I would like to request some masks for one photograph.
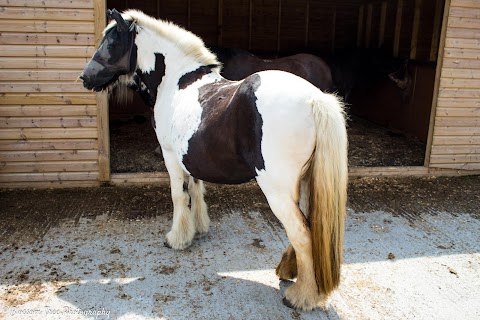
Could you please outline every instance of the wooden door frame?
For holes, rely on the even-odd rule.
[[[440,81],[443,64],[444,57],[444,53],[446,37],[446,31],[448,26],[448,22],[449,12],[451,0],[445,0],[444,6],[444,10],[441,29],[437,59],[437,64],[436,69],[432,103],[430,115],[429,127],[427,139],[427,143],[425,153],[424,167],[430,168],[430,163],[433,141],[434,130],[435,128],[436,110],[438,102],[438,98],[440,86]]]
[[[108,94],[101,92],[96,94],[97,108],[97,121],[98,143],[98,158],[99,180],[101,182],[110,182],[110,144],[109,121]],[[102,37],[102,33],[106,25],[106,0],[94,0],[94,16],[95,42],[97,47]]]

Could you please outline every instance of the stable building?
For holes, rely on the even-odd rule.
[[[409,59],[409,70],[413,86],[411,100],[407,103],[401,101],[393,83],[387,79],[374,87],[357,93],[355,102],[350,106],[352,117],[385,129],[384,134],[396,138],[414,139],[422,149],[417,161],[403,165],[379,164],[361,161],[349,164],[351,176],[410,175],[451,175],[480,174],[480,2],[476,0],[300,0],[246,0],[230,1],[216,0],[194,1],[148,0],[140,2],[121,0],[0,0],[0,187],[72,187],[132,183],[154,183],[168,180],[168,175],[161,167],[125,169],[117,166],[115,156],[121,154],[122,142],[130,139],[123,134],[130,131],[135,134],[129,143],[144,149],[148,161],[161,163],[161,159],[154,153],[155,137],[148,118],[150,110],[136,96],[129,105],[122,105],[102,94],[87,91],[77,78],[92,55],[106,25],[106,8],[139,9],[150,15],[175,22],[201,36],[207,45],[247,49],[261,56],[272,57],[302,52],[334,55],[340,50],[348,48],[386,48],[395,57]],[[144,158],[128,148],[124,153],[128,161],[142,163]],[[352,141],[349,147],[371,150],[366,140]],[[395,157],[405,157],[401,150]]]

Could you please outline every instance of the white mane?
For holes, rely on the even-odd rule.
[[[138,10],[130,9],[122,13],[122,17],[126,20],[134,21],[139,27],[145,27],[158,33],[162,37],[166,39],[179,48],[184,53],[200,63],[206,65],[213,65],[211,64],[221,65],[216,56],[208,49],[206,47],[202,39],[190,32],[171,22],[153,18]],[[113,20],[104,31],[104,33],[115,25],[117,24]]]

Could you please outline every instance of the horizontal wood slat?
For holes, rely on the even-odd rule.
[[[96,128],[30,128],[23,129],[3,129],[0,139],[10,140],[15,139],[65,139],[71,138],[75,139],[84,138],[97,138],[98,134]]]
[[[0,0],[0,6],[4,6],[27,7],[39,7],[44,8],[42,7],[57,8],[93,8],[94,0]]]
[[[480,108],[480,100],[475,98],[469,99],[463,98],[465,99],[445,98],[439,98],[438,101],[437,105],[440,107],[449,107],[470,108]]]
[[[439,117],[475,117],[480,118],[480,108],[465,108],[453,107],[451,108],[437,107],[436,116]]]
[[[0,150],[5,151],[47,150],[96,150],[98,147],[98,141],[95,139],[54,139],[52,140],[0,140]]]
[[[0,82],[0,92],[6,92],[4,93],[15,92],[50,92],[54,93],[67,92],[88,92],[83,86],[81,82],[75,82],[69,82],[26,82],[28,83],[20,82]]]
[[[47,118],[25,117],[18,118],[14,117],[0,117],[0,129],[5,128],[26,128],[30,127],[43,128],[67,128],[80,127],[78,128],[87,127],[97,127],[96,117],[90,116],[92,117],[55,117]]]
[[[19,44],[36,45],[34,44],[47,45],[51,44],[58,45],[78,45],[91,46],[95,45],[95,38],[93,34],[51,33],[29,33],[7,32],[0,32],[0,44]]]
[[[441,72],[442,77],[449,78],[455,78],[474,79],[480,79],[480,69],[459,69],[447,68],[443,68]],[[479,46],[480,48],[480,43]]]
[[[78,79],[78,78],[82,71],[76,70],[9,70],[5,69],[0,72],[0,81],[68,81],[72,82]]]
[[[440,82],[440,86],[443,88],[462,88],[475,89],[480,88],[480,79],[464,79],[446,78],[442,78]]]
[[[50,173],[12,173],[0,174],[0,182],[30,182],[61,181],[73,181],[98,180],[98,172],[61,172],[57,173],[54,172]]]
[[[448,48],[460,48],[477,49],[480,45],[480,39],[465,39],[451,38],[447,38],[445,43],[445,47]]]
[[[14,182],[0,182],[0,188],[9,188],[26,189],[31,188],[44,189],[49,188],[47,189],[60,188],[80,188],[93,187],[97,187],[101,184],[98,180],[84,181],[55,181],[36,181]]]
[[[473,8],[478,8],[478,0],[451,0],[451,2],[450,6],[452,7],[456,7]]]
[[[480,149],[473,149],[471,145],[437,145],[432,147],[432,154],[439,155],[446,155],[450,154],[452,155],[459,154],[480,154]]]
[[[452,68],[471,69],[480,69],[480,60],[470,59],[465,59],[453,58],[445,57],[443,62],[443,66],[447,68]],[[480,34],[479,32],[479,36],[480,38]]]
[[[448,22],[448,27],[449,27],[469,28],[474,29],[480,29],[480,19],[475,19],[463,17],[449,17]]]
[[[455,7],[451,7],[449,11],[449,16],[452,17],[459,17],[463,18],[464,17],[469,18],[480,19],[480,8],[477,7],[475,8]]]
[[[0,106],[0,115],[8,117],[45,117],[49,116],[53,117],[55,116],[59,117],[70,116],[96,116],[97,109],[95,105],[61,105],[57,106],[43,105],[28,105],[24,106]]]
[[[436,145],[468,145],[466,144],[473,146],[480,145],[480,136],[434,136],[433,140],[433,144]]]
[[[431,157],[431,162],[432,164],[439,163],[437,164],[454,163],[476,163],[480,166],[480,154],[466,154],[444,155],[440,155],[432,154]]]
[[[26,20],[1,19],[0,22],[0,30],[10,32],[17,32],[20,30],[27,32],[53,32],[57,33],[60,32],[64,33],[68,32],[73,33],[89,33],[93,34],[95,32],[93,23],[89,22],[77,21],[48,21]]]
[[[1,12],[2,19],[15,19],[38,20],[64,20],[71,21],[75,20],[82,21],[94,21],[94,14],[93,9],[82,9],[74,8],[70,9],[62,8],[57,9],[42,7],[44,8],[32,7],[4,7]]]
[[[434,168],[449,169],[456,170],[460,170],[462,171],[458,171],[457,175],[461,174],[461,172],[464,172],[468,170],[469,172],[473,172],[473,175],[476,171],[480,170],[480,163],[472,163],[448,164],[443,164],[445,163],[438,164],[434,163],[429,167]]]
[[[480,117],[454,117],[450,116],[444,117],[440,117],[437,113],[436,121],[435,119],[435,124],[436,126],[445,127],[471,127],[480,126]]]
[[[98,171],[98,161],[56,161],[38,162],[4,162],[0,163],[0,173],[10,173],[51,172],[85,172]]]
[[[20,57],[16,58],[12,57],[0,57],[0,68],[7,69],[26,69],[30,70],[35,69],[78,69],[80,73],[89,61],[89,58],[85,57],[67,58],[52,58],[48,57],[42,58],[38,57]]]
[[[450,88],[441,88],[439,91],[439,97],[444,98],[480,98],[480,90],[476,89],[470,89]]]
[[[92,46],[65,46],[43,45],[38,45],[34,46],[28,45],[0,45],[0,52],[3,57],[69,57],[67,58],[80,57],[91,58],[96,49]]]
[[[97,160],[98,156],[98,150],[43,150],[39,151],[0,151],[0,162],[14,162],[18,161],[22,162],[31,161],[48,161],[63,160],[61,161],[70,160]]]
[[[435,125],[434,134],[440,136],[480,136],[480,127],[443,127]]]
[[[447,38],[457,38],[474,39],[478,39],[480,34],[480,30],[471,29],[463,28],[448,28],[446,34]]]
[[[479,50],[475,49],[461,48],[446,48],[444,52],[445,57],[451,58],[466,59],[479,59],[480,55]]]
[[[90,92],[80,93],[66,93],[62,94],[58,93],[10,93],[8,94],[0,92],[0,105],[69,105],[92,105],[96,104],[96,98],[94,94]]]

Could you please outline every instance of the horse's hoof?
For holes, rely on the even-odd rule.
[[[285,297],[284,297],[282,301],[284,305],[288,307],[288,308],[295,309],[295,308],[291,302]]]
[[[172,249],[172,248],[168,242],[169,241],[165,241],[164,244],[164,246],[170,249]]]

